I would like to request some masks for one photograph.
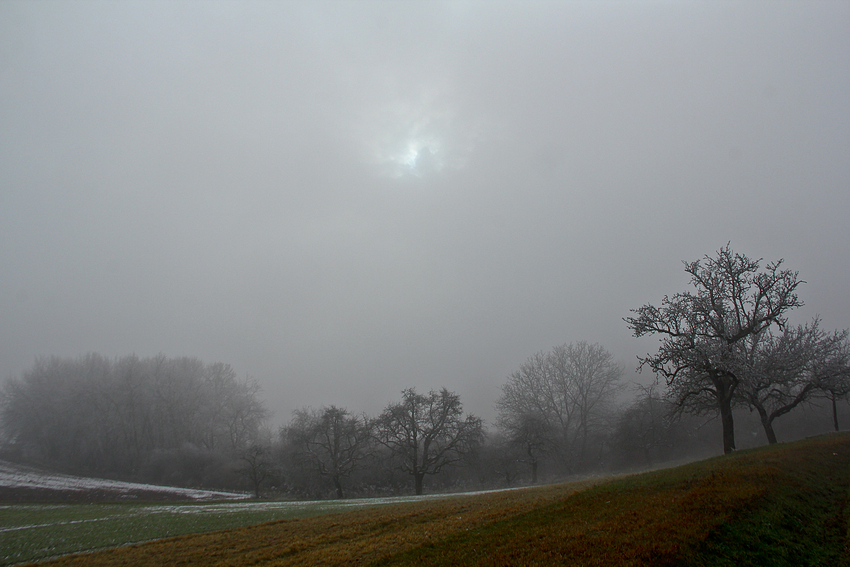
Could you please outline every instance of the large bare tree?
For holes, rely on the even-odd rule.
[[[505,431],[507,438],[527,448],[533,468],[538,456],[548,451],[553,451],[561,455],[570,469],[586,466],[589,437],[602,427],[605,415],[620,386],[622,367],[614,361],[613,355],[599,344],[583,342],[556,346],[552,351],[535,353],[509,377],[497,402],[500,427]]]
[[[414,477],[416,495],[423,493],[423,482],[426,475],[436,475],[447,466],[457,463],[481,442],[483,434],[482,420],[474,415],[464,415],[459,396],[445,389],[430,392],[426,395],[417,393],[414,388],[403,390],[401,402],[390,404],[376,420],[375,436],[380,443],[390,449],[399,460],[399,468]]]
[[[739,343],[774,326],[785,327],[787,311],[803,304],[795,293],[802,282],[796,272],[782,268],[782,260],[769,263],[761,269],[761,261],[734,252],[728,244],[713,256],[684,264],[694,290],[663,297],[660,307],[647,304],[634,311],[635,316],[624,319],[636,337],[655,335],[660,337],[661,344],[657,352],[639,358],[641,368],[647,367],[667,381],[670,393],[682,410],[697,413],[717,411],[721,417],[724,453],[735,450],[734,424],[732,410],[741,381],[740,370]]]

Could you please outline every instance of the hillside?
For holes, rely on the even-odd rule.
[[[846,504],[850,485],[850,435],[844,434],[751,450],[670,469],[594,484],[570,484],[401,505],[294,520],[272,522],[256,526],[169,539],[48,562],[52,565],[149,565],[153,564],[304,565],[610,565],[848,565]]]

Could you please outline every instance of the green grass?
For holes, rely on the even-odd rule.
[[[810,442],[797,447],[812,449],[812,458],[795,460],[780,452],[770,453],[765,456],[781,468],[781,482],[774,483],[754,508],[742,512],[732,521],[722,525],[704,544],[694,558],[694,565],[707,566],[750,566],[769,565],[778,567],[850,565],[850,538],[847,530],[850,523],[847,506],[850,474],[846,460],[850,447],[826,444],[821,442]]]
[[[846,435],[753,450],[656,473],[615,481],[586,491],[564,501],[540,507],[527,514],[488,525],[482,529],[458,533],[436,545],[421,546],[387,558],[378,565],[658,565],[799,567],[848,565],[848,489],[850,485],[850,444]]]
[[[276,520],[308,517],[364,507],[370,503],[362,501],[327,502],[255,502],[195,504],[62,504],[0,505],[0,566],[39,561],[47,558],[108,548],[176,536],[201,533],[253,525]]]

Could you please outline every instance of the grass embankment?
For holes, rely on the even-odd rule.
[[[847,501],[850,476],[850,435],[837,435],[744,452],[672,469],[628,477],[593,486],[564,485],[404,505],[265,524],[246,528],[189,536],[57,560],[49,565],[340,565],[361,564],[388,565],[752,565],[848,565]]]

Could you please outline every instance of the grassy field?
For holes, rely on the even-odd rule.
[[[253,525],[276,520],[313,517],[317,515],[342,512],[406,501],[411,498],[382,498],[338,501],[288,502],[235,502],[164,504],[125,503],[111,504],[98,503],[86,504],[22,504],[0,505],[0,566],[7,566],[75,553],[102,549],[182,535],[201,533]],[[426,500],[443,497],[435,495],[422,498]]]
[[[143,565],[166,564],[197,565],[529,565],[772,565],[848,565],[848,512],[845,508],[850,487],[850,435],[832,435],[795,443],[742,452],[680,467],[598,483],[570,484],[472,496],[430,500],[300,518],[162,540],[48,561],[47,565]],[[89,520],[82,506],[78,515],[68,519]]]

